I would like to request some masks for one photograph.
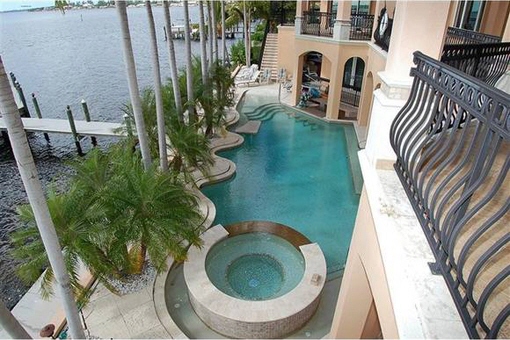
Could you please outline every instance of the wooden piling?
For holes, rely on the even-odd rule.
[[[81,102],[81,103],[84,115],[85,115],[85,119],[87,122],[91,122],[89,110],[86,102],[83,98]],[[97,140],[95,136],[91,136],[91,142],[94,147],[98,146],[97,145]]]
[[[23,106],[23,108],[24,114],[23,112],[22,117],[31,118],[26,99],[24,95],[23,90],[19,82],[16,82],[15,85],[16,91],[17,89],[18,94]]]
[[[80,156],[84,156],[81,146],[78,133],[77,132],[72,113],[69,104],[66,111],[70,125],[70,126],[75,143],[77,151]]]
[[[36,114],[38,119],[42,119],[42,115],[40,109],[37,99],[34,93],[32,93],[32,99]],[[50,141],[49,136],[47,133],[43,133],[44,137],[49,144]]]

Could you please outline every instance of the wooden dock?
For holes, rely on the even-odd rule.
[[[22,118],[25,131],[36,132],[55,133],[72,134],[72,132],[69,121],[66,119],[54,119],[44,118],[40,119],[36,118]],[[77,134],[84,136],[99,136],[122,137],[127,135],[123,132],[115,132],[123,125],[120,123],[96,122],[91,122],[76,120],[75,123]],[[0,130],[6,130],[6,127],[2,117],[0,120]]]

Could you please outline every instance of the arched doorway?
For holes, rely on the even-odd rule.
[[[300,82],[298,106],[302,108],[308,112],[320,117],[325,117],[326,115],[327,104],[332,66],[331,61],[321,53],[316,51],[310,51],[303,54],[300,58],[302,60],[301,73],[299,77]]]
[[[363,75],[365,67],[365,62],[359,57],[352,57],[347,60],[344,66],[344,73],[340,100],[341,102],[340,115],[339,119],[357,120],[358,107],[360,106],[361,92],[363,81]]]

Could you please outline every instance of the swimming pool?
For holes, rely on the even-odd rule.
[[[277,105],[271,105],[252,111],[257,106],[249,102],[253,100],[248,93],[240,112],[250,117],[264,120],[257,135],[244,135],[245,141],[241,147],[217,154],[233,161],[237,166],[236,175],[230,180],[202,188],[202,192],[212,200],[216,206],[217,212],[215,224],[227,225],[238,222],[255,220],[270,221],[288,225],[302,233],[312,241],[319,244],[325,255],[329,274],[337,272],[344,267],[359,202],[359,195],[355,193],[349,157],[358,157],[355,153],[349,156],[346,135],[352,132],[347,129],[353,129],[351,125],[330,124],[294,111],[289,111]]]

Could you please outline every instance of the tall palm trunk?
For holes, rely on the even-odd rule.
[[[153,15],[151,5],[151,1],[145,1],[148,17],[151,42],[152,63],[153,71],[154,89],[156,104],[157,125],[158,131],[158,139],[160,162],[161,171],[168,171],[168,161],[166,143],[166,137],[164,113],[161,85],[161,80],[159,58],[156,33]]]
[[[0,301],[0,326],[7,331],[8,334],[14,339],[30,339],[32,338],[19,322],[12,314],[8,308],[6,307],[2,301]]]
[[[120,23],[123,43],[123,51],[131,102],[133,110],[138,138],[140,146],[144,167],[147,170],[151,165],[151,158],[146,129],[142,111],[139,91],[133,52],[131,41],[127,14],[126,9],[126,2],[122,0],[116,0],[115,2]]]
[[[181,121],[183,120],[182,116],[183,110],[182,105],[181,94],[178,79],[178,72],[176,63],[175,50],[173,40],[171,19],[168,1],[163,1],[164,12],[165,24],[167,35],[167,48],[168,46],[170,64],[172,84],[176,109],[178,116]]]
[[[201,67],[202,77],[204,84],[207,84],[207,58],[206,39],[205,24],[204,15],[203,0],[198,0],[199,12],[199,32],[200,36],[201,58]]]
[[[250,52],[251,54],[250,45],[250,20],[247,13],[246,4],[246,0],[244,0],[243,3],[244,28],[245,48],[246,66],[250,66],[251,64],[251,57]]]
[[[82,340],[85,336],[79,316],[74,296],[71,290],[70,281],[57,235],[49,211],[46,200],[39,178],[20,116],[12,92],[9,81],[4,69],[3,63],[0,56],[0,107],[8,132],[11,145],[26,192],[50,263],[54,273],[72,338]]]
[[[223,64],[224,66],[227,62],[227,52],[226,45],[225,26],[226,22],[225,15],[225,5],[224,0],[221,0],[221,31],[222,51],[222,56]]]
[[[213,47],[214,41],[213,43],[214,36],[212,19],[211,6],[210,0],[208,1],[207,2],[208,24],[209,46],[209,57],[210,55],[209,64],[209,68],[213,68],[212,67],[214,60],[214,54]]]
[[[215,61],[218,60],[218,48],[217,29],[216,10],[215,0],[211,2],[212,22],[213,33],[214,51],[214,59]]]
[[[188,103],[187,107],[189,115],[189,120],[190,124],[196,123],[196,119],[194,103],[193,82],[192,63],[190,31],[189,18],[189,13],[188,0],[183,0],[184,16],[184,28],[185,40],[186,62],[187,86],[187,95]]]

